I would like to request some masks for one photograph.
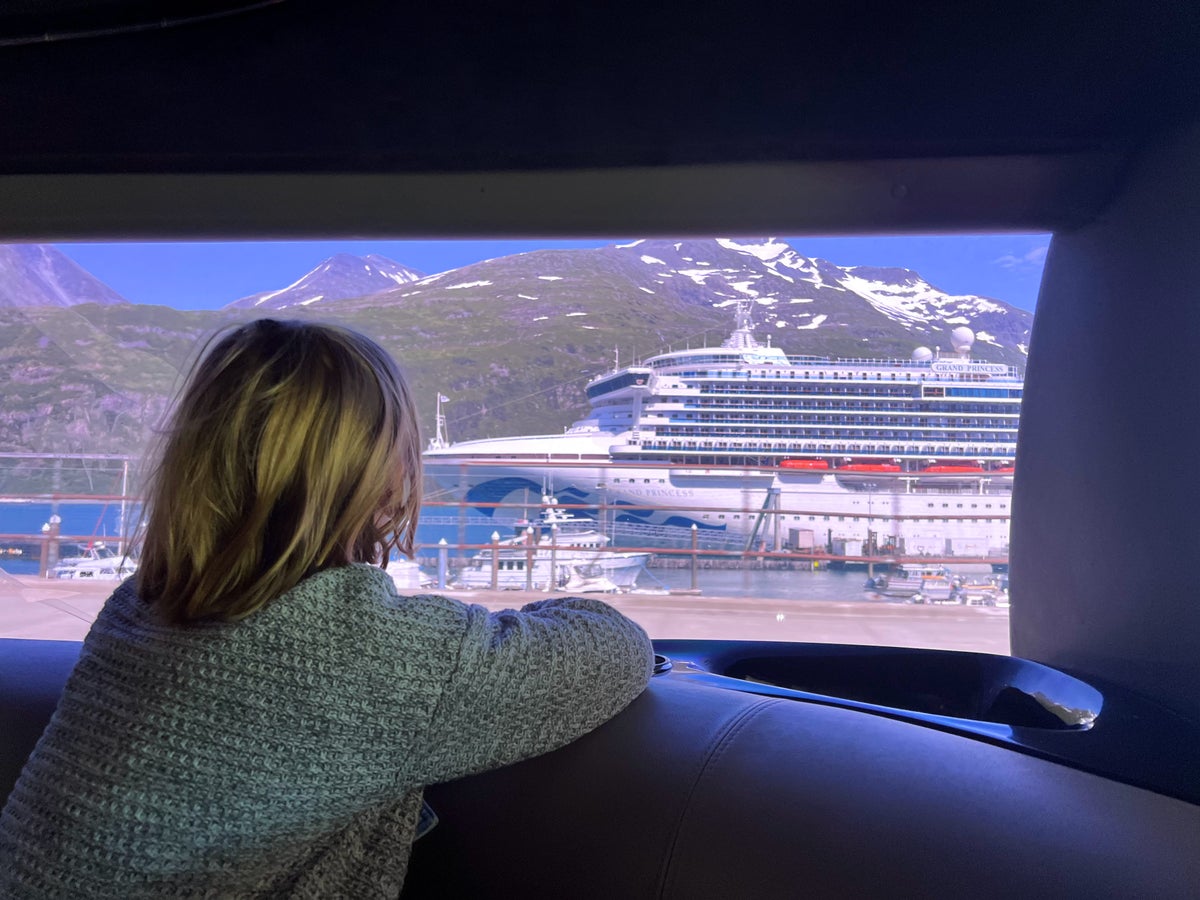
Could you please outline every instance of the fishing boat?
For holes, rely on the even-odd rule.
[[[611,549],[611,539],[600,531],[595,521],[560,507],[557,497],[542,495],[542,512],[536,522],[518,522],[515,536],[495,541],[495,547],[482,550],[457,574],[457,587],[467,588],[532,589],[540,590],[607,591],[632,588],[651,557],[649,552]]]
[[[911,599],[917,602],[934,602],[950,600],[955,586],[953,575],[947,567],[942,565],[918,565],[907,564],[898,566],[893,571],[870,578],[866,587],[885,596]]]
[[[122,581],[137,570],[137,562],[128,556],[117,552],[101,541],[87,546],[83,555],[63,558],[51,569],[50,574],[55,579],[90,581]]]

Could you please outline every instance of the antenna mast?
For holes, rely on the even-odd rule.
[[[430,441],[430,445],[429,449],[442,449],[449,446],[446,418],[442,410],[442,403],[449,403],[449,398],[439,392],[437,396],[435,426],[435,435]]]

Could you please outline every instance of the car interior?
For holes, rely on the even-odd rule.
[[[0,241],[253,238],[1052,232],[1028,359],[1013,499],[1011,543],[1011,658],[949,651],[710,640],[659,641],[651,688],[615,719],[562,751],[426,791],[441,824],[416,843],[404,896],[443,897],[1196,896],[1200,889],[1200,609],[1192,568],[1200,542],[1200,376],[1192,358],[1200,344],[1200,9],[1191,3],[1040,5],[696,4],[654,9],[627,4],[503,6],[462,1],[421,8],[363,0],[170,0],[54,0],[0,10]],[[72,642],[0,640],[0,798],[6,795],[50,714],[80,647]]]

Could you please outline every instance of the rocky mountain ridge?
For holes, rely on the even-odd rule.
[[[423,278],[422,273],[375,253],[360,257],[345,253],[339,253],[325,260],[285,288],[258,293],[232,302],[225,308],[242,309],[282,310],[299,306],[305,306],[327,299],[335,300],[375,293]]]
[[[821,345],[832,341],[854,355],[874,355],[872,347],[846,347],[846,329],[854,330],[861,344],[907,333],[916,344],[948,347],[946,333],[963,324],[977,331],[977,347],[990,346],[1017,364],[1027,351],[1031,314],[998,300],[977,295],[953,295],[936,288],[913,270],[837,265],[824,259],[803,257],[788,245],[770,238],[740,241],[720,239],[646,240],[590,250],[542,250],[484,261],[362,295],[326,290],[323,296],[271,294],[270,309],[286,309],[301,305],[331,311],[394,303],[442,292],[487,303],[542,304],[579,303],[583,312],[592,295],[614,291],[669,297],[717,309],[739,300],[752,300],[762,332],[797,348],[795,352],[823,353]],[[300,281],[317,276],[320,266]]]
[[[16,244],[12,245],[0,245],[0,307],[64,307],[80,303],[116,304],[129,302],[52,245],[38,244]]]
[[[584,387],[589,379],[611,368],[616,354],[623,364],[675,347],[719,344],[733,328],[733,304],[751,299],[758,337],[795,355],[908,358],[918,346],[949,348],[952,328],[965,324],[978,332],[974,356],[1023,367],[1032,314],[987,297],[946,295],[912,271],[845,267],[804,257],[780,241],[722,240],[640,241],[590,250],[540,250],[494,259],[410,280],[378,261],[343,260],[317,274],[374,269],[388,279],[384,289],[336,298],[335,277],[323,280],[320,296],[311,293],[319,278],[310,272],[257,306],[198,312],[116,302],[0,307],[0,377],[6,401],[0,413],[0,451],[140,453],[169,403],[202,335],[227,322],[282,311],[291,316],[340,321],[375,337],[396,356],[412,383],[426,431],[432,431],[434,397],[440,392],[452,397],[447,410],[452,439],[556,431],[587,411]]]

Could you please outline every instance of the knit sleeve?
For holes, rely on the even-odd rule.
[[[429,754],[422,782],[435,783],[510,763],[563,746],[610,719],[645,689],[651,672],[654,651],[643,629],[601,601],[578,597],[533,602],[519,610],[490,613],[482,607],[470,605],[458,664],[435,713],[430,730]]]

